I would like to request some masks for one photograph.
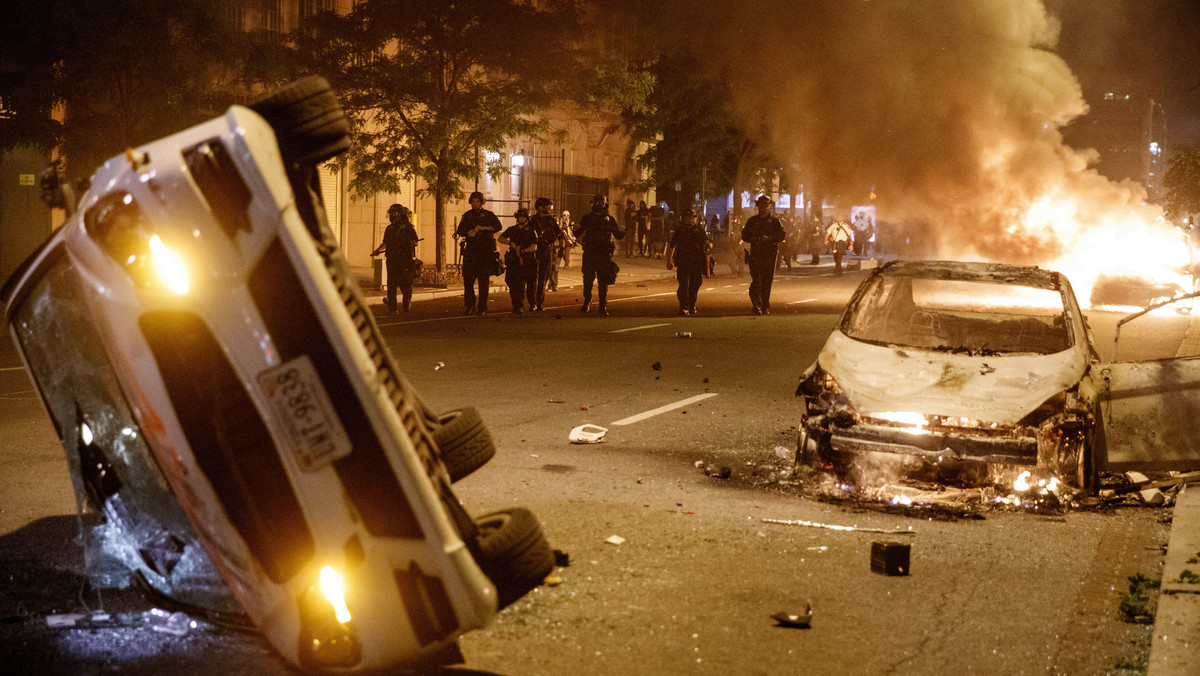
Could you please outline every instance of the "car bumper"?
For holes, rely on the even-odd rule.
[[[860,423],[849,427],[829,426],[830,449],[840,452],[878,452],[924,456],[932,460],[953,459],[995,463],[1035,465],[1037,461],[1037,441],[1035,436],[988,436],[901,428],[865,423]]]

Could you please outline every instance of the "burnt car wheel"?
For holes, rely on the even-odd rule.
[[[315,166],[336,156],[349,148],[349,126],[342,109],[329,83],[323,77],[311,76],[292,83],[251,103],[249,107],[268,121],[275,132],[285,162]]]
[[[479,532],[479,566],[496,587],[498,596],[498,610],[508,606],[529,591],[537,587],[553,569],[555,562],[554,555],[533,513],[523,507],[492,513],[476,519]]]
[[[476,409],[471,406],[442,413],[438,418],[438,422],[431,431],[440,455],[452,482],[460,480],[486,464],[495,454],[495,445],[482,418]]]

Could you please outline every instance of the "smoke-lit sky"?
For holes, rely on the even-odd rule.
[[[1141,87],[1171,110],[1172,129],[1181,132],[1192,130],[1184,120],[1200,117],[1200,87],[1187,94],[1188,79],[1200,80],[1196,0],[759,0],[666,0],[658,6],[669,16],[686,17],[677,35],[704,44],[709,63],[734,85],[735,105],[751,129],[764,129],[782,160],[805,167],[808,188],[815,187],[842,211],[861,202],[874,186],[882,219],[930,221],[940,254],[1038,264],[1054,260],[1075,246],[1076,234],[1110,222],[1112,215],[1138,209],[1145,196],[1140,186],[1112,184],[1089,168],[1095,157],[1063,144],[1060,128],[1087,111],[1085,93],[1128,86]]]

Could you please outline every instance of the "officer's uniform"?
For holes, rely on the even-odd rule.
[[[750,245],[749,264],[751,279],[749,294],[755,314],[765,314],[769,312],[770,295],[779,245],[786,237],[786,232],[778,218],[772,215],[754,214],[746,223],[742,230],[741,240]]]
[[[695,315],[697,294],[707,267],[708,252],[711,247],[711,242],[701,226],[689,223],[681,226],[673,233],[669,243],[669,248],[672,253],[672,261],[677,270],[678,287],[677,292],[681,314]]]
[[[622,239],[626,233],[606,209],[597,210],[595,206],[592,211],[585,215],[574,229],[574,235],[581,244],[583,249],[582,261],[583,289],[584,301],[580,311],[587,312],[590,307],[593,285],[597,280],[599,284],[598,298],[600,315],[606,315],[607,287],[615,281],[616,271],[612,256],[615,248],[611,238]]]
[[[537,265],[536,283],[533,307],[540,312],[543,308],[546,287],[554,265],[559,240],[562,235],[562,231],[554,215],[535,213],[530,222],[537,237],[536,261]]]
[[[506,275],[505,280],[508,286],[514,314],[520,314],[522,307],[522,298],[526,299],[531,310],[536,306],[537,259],[535,251],[525,250],[537,244],[537,233],[527,220],[523,226],[519,223],[506,229],[502,236],[512,247],[505,254]]]
[[[461,217],[456,233],[465,242],[462,261],[462,271],[464,286],[464,300],[466,313],[475,312],[481,315],[486,314],[487,308],[488,291],[497,253],[494,235],[502,230],[502,226],[495,214],[485,209],[471,209]],[[482,227],[473,238],[467,234],[477,226]],[[479,290],[477,303],[475,288],[477,284]]]

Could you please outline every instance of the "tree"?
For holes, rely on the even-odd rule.
[[[544,1],[537,6],[514,0],[364,0],[347,17],[327,16],[293,37],[301,69],[326,76],[339,92],[352,126],[352,146],[348,156],[356,175],[349,186],[354,193],[365,197],[383,191],[398,192],[401,179],[419,175],[426,184],[421,193],[434,197],[436,267],[443,270],[446,256],[446,202],[462,197],[461,182],[481,175],[483,151],[502,151],[509,138],[537,135],[547,128],[538,113],[562,96],[580,61],[573,45],[581,29],[579,12],[573,0]],[[495,166],[487,168],[496,176],[504,170]]]
[[[217,16],[210,2],[203,0],[118,0],[100,3],[19,0],[7,9],[0,35],[0,103],[0,152],[23,144],[48,149],[58,146],[66,158],[68,174],[75,179],[86,177],[102,161],[124,150],[211,117],[236,100],[229,86],[237,70],[231,55],[245,36]],[[50,115],[57,107],[63,111],[61,124]]]
[[[1171,218],[1180,218],[1193,214],[1200,213],[1200,146],[1182,146],[1172,150],[1167,169],[1163,178],[1164,196],[1163,200],[1167,216]]]

